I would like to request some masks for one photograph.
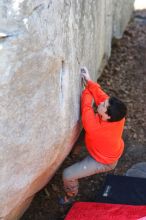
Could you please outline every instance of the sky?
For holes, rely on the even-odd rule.
[[[137,10],[146,9],[146,0],[135,0],[134,6],[135,10]]]

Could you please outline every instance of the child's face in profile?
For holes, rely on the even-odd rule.
[[[97,111],[100,116],[101,116],[102,120],[106,121],[111,118],[110,117],[106,112],[107,112],[107,109],[109,105],[109,99],[104,100],[106,101],[100,103],[97,108]]]

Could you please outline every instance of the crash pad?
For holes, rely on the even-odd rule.
[[[138,177],[142,178],[146,178],[146,162],[142,162],[135,164],[129,169],[127,171],[125,175],[127,176]]]
[[[97,192],[96,201],[99,202],[109,203],[118,204],[140,205],[146,205],[146,178],[133,177],[125,176],[121,176],[109,174],[106,178],[104,183],[103,186],[99,192]]]
[[[117,204],[108,204],[104,203],[86,202],[75,202],[72,207],[68,213],[65,219],[66,220],[137,220],[142,218],[142,220],[143,220],[146,215],[146,206],[136,206]]]

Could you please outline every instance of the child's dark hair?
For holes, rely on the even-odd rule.
[[[109,100],[109,105],[107,109],[107,113],[111,118],[107,120],[110,122],[120,121],[120,120],[126,116],[127,112],[127,108],[125,104],[121,101],[115,97],[110,97]]]

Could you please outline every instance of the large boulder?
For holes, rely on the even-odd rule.
[[[13,220],[18,219],[29,205],[35,193],[43,187],[50,179],[66,156],[70,151],[78,136],[81,130],[80,119],[80,103],[81,83],[79,71],[81,65],[87,65],[92,74],[94,80],[98,78],[100,69],[110,56],[112,36],[120,38],[130,18],[133,8],[133,0],[88,0],[38,0],[0,0],[0,114],[0,219],[5,220]]]

